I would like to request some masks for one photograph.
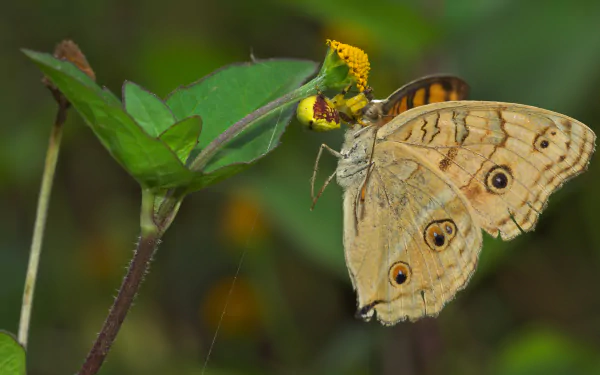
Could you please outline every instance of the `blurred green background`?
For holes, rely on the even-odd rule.
[[[101,374],[201,374],[237,268],[242,265],[204,374],[600,374],[600,218],[600,161],[594,156],[588,171],[554,194],[535,231],[508,243],[486,237],[480,265],[471,284],[434,319],[388,327],[354,320],[355,300],[342,255],[341,190],[332,184],[311,213],[309,180],[320,142],[338,148],[343,133],[319,134],[303,131],[294,120],[278,149],[249,171],[188,198],[155,257],[153,266]],[[164,97],[177,86],[190,83],[225,64],[257,58],[296,57],[322,61],[327,37],[364,48],[372,64],[370,84],[381,99],[403,84],[425,74],[446,72],[460,75],[471,84],[473,99],[518,102],[568,114],[600,132],[600,2],[586,0],[531,2],[517,0],[399,1],[281,1],[267,0],[216,2],[182,0],[162,1],[33,0],[26,2],[4,2],[0,16],[0,80],[2,84],[0,148],[0,328],[16,332],[41,171],[56,105],[40,82],[40,72],[18,50],[23,47],[50,52],[61,39],[73,37],[87,56],[100,82],[118,94],[123,80],[131,80]],[[138,227],[140,196],[136,183],[112,160],[75,112],[70,112],[52,198],[33,315],[28,356],[29,375],[73,374],[79,367],[100,328],[134,248]],[[334,159],[325,157],[321,178],[336,167]]]

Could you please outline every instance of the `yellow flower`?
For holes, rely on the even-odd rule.
[[[367,54],[359,48],[332,40],[327,40],[328,49],[319,74],[312,80],[297,90],[298,96],[303,98],[297,108],[297,118],[301,124],[311,130],[318,131],[327,131],[340,128],[340,121],[344,121],[350,125],[361,123],[362,108],[372,100],[371,89],[367,85],[370,66]],[[354,85],[360,92],[352,98],[345,99],[345,96]],[[343,90],[332,99],[325,97],[324,91]]]
[[[367,86],[368,76],[370,68],[370,64],[368,59],[368,55],[362,50],[356,47],[327,39],[327,45],[336,52],[338,57],[343,60],[349,69],[349,74],[354,77],[357,87],[361,92],[365,90]]]

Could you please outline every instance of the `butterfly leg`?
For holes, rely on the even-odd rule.
[[[320,148],[316,159],[312,177],[311,178],[311,198],[313,202],[311,207],[311,211],[313,209],[318,199],[336,174],[336,171],[328,178],[316,197],[314,193],[314,187],[320,159],[322,155],[323,150],[326,150],[338,159],[343,157],[342,154],[323,143]]]
[[[334,172],[327,178],[327,179],[324,184],[319,191],[316,197],[313,197],[313,202],[311,206],[311,212],[314,208],[314,205],[315,207],[317,201],[320,197],[333,178],[336,176],[337,172],[338,171]]]

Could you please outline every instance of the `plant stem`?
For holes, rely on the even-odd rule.
[[[230,141],[254,122],[272,111],[289,103],[303,98],[316,93],[318,91],[317,87],[322,83],[323,78],[319,76],[303,86],[271,102],[247,115],[229,127],[215,139],[205,147],[189,166],[192,171],[201,171],[224,144]]]
[[[156,224],[161,235],[167,230],[173,221],[178,212],[182,202],[186,194],[186,189],[171,189],[165,197],[165,198],[159,206],[155,216]]]
[[[18,336],[18,340],[26,349],[27,345],[35,285],[38,271],[44,232],[52,187],[62,136],[64,124],[69,104],[65,98],[59,95],[54,95],[58,102],[58,110],[54,124],[52,128],[45,160],[45,164],[39,196],[32,240],[23,296]]]
[[[141,236],[125,277],[122,283],[116,298],[97,338],[78,374],[79,375],[93,375],[97,373],[102,365],[113,343],[142,283],[144,275],[148,272],[153,255],[160,241],[160,235],[157,228],[153,223],[154,209],[153,205],[154,197],[150,191],[144,190],[142,195],[141,230]]]

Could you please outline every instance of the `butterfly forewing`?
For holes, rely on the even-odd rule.
[[[423,158],[429,161],[451,181],[466,197],[476,213],[478,224],[493,236],[501,235],[504,240],[513,238],[522,232],[532,230],[551,193],[569,179],[585,169],[594,150],[595,134],[581,122],[557,113],[525,105],[491,102],[462,101],[433,104],[400,115],[380,130],[378,136],[382,139],[398,142],[407,145]]]
[[[435,75],[421,78],[411,82],[403,86],[392,94],[385,100],[378,102],[374,102],[374,108],[365,111],[373,117],[377,116],[377,124],[380,126],[389,122],[398,115],[410,109],[432,103],[448,101],[464,100],[468,98],[469,90],[468,84],[463,80],[455,76],[443,75]]]

